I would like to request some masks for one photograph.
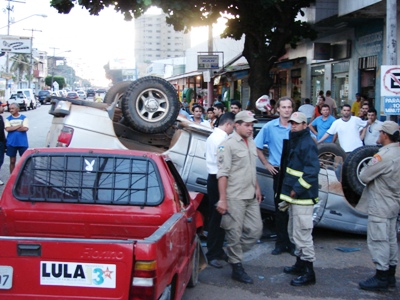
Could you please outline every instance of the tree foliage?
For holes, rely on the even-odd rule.
[[[52,89],[52,80],[57,82],[59,84],[59,88],[60,90],[64,88],[66,85],[65,78],[62,76],[47,76],[45,79],[45,85],[51,87]]]
[[[15,79],[16,77],[17,82],[19,82],[25,77],[22,75],[27,74],[29,77],[30,62],[30,58],[29,54],[15,54],[10,58],[12,62],[10,69],[11,72],[15,74]]]
[[[93,15],[97,15],[106,7],[113,6],[116,11],[123,14],[126,21],[140,16],[151,6],[156,6],[162,9],[167,15],[167,23],[173,26],[175,30],[188,32],[193,27],[209,25],[215,23],[219,17],[227,18],[226,28],[221,37],[239,40],[244,34],[245,40],[243,55],[248,61],[250,68],[249,83],[251,90],[251,102],[254,103],[257,98],[263,94],[267,94],[272,82],[269,72],[278,58],[286,53],[286,44],[296,48],[297,43],[304,39],[316,37],[316,33],[309,24],[297,19],[298,14],[303,14],[302,10],[316,0],[118,0],[52,0],[51,5],[61,13],[69,13],[74,6],[80,6],[85,8]]]

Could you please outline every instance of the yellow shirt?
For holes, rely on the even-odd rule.
[[[359,101],[355,101],[352,105],[351,111],[354,116],[358,116],[358,115],[360,108],[361,100]]]

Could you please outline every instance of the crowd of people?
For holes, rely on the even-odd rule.
[[[228,262],[232,268],[232,279],[243,283],[252,284],[253,280],[246,272],[242,262],[243,252],[249,250],[262,235],[262,224],[259,206],[261,196],[256,174],[256,159],[260,160],[273,177],[273,195],[265,195],[274,198],[275,206],[275,228],[277,236],[272,255],[279,255],[287,251],[296,258],[294,264],[283,268],[284,273],[296,275],[289,283],[294,286],[304,286],[316,283],[316,276],[313,265],[316,258],[312,235],[313,225],[313,207],[318,201],[318,176],[320,167],[318,157],[318,143],[338,141],[345,152],[350,152],[363,145],[382,145],[379,151],[362,171],[360,175],[366,186],[362,195],[358,209],[368,214],[368,244],[376,269],[376,275],[358,284],[361,289],[375,291],[385,290],[396,285],[395,273],[398,260],[396,220],[400,210],[400,186],[395,182],[400,176],[398,165],[400,161],[399,132],[399,125],[392,121],[378,122],[377,111],[367,103],[357,99],[358,104],[351,106],[346,104],[341,107],[341,115],[338,119],[336,103],[331,97],[331,91],[326,91],[325,95],[321,93],[316,107],[312,106],[308,98],[296,112],[294,101],[289,97],[282,97],[273,105],[278,117],[264,125],[253,141],[253,127],[257,120],[251,111],[243,110],[239,101],[231,101],[231,112],[226,112],[223,104],[218,102],[207,110],[208,122],[213,131],[206,141],[206,159],[208,175],[207,186],[210,213],[208,226],[207,255],[209,265],[215,268],[223,268],[222,260]],[[268,144],[269,156],[264,156],[263,149]],[[204,111],[193,105],[193,113]],[[222,247],[226,240],[226,248]]]

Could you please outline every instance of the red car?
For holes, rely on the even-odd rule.
[[[76,92],[68,92],[67,96],[66,97],[66,98],[71,99],[78,99],[78,100],[80,99],[78,93]]]

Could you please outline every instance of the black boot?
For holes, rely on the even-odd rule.
[[[395,288],[396,286],[396,276],[395,278],[396,268],[398,266],[394,265],[390,265],[389,267],[388,274],[388,284],[389,288]]]
[[[241,263],[235,263],[237,264],[232,264],[232,279],[236,280],[243,283],[253,284],[253,280],[245,271]]]
[[[299,275],[303,275],[306,271],[305,266],[305,261],[303,261],[299,258],[301,257],[296,257],[296,263],[292,266],[290,266],[284,267],[283,272],[287,274]]]
[[[359,283],[360,288],[364,290],[373,291],[387,291],[388,289],[389,284],[388,279],[388,275],[389,271],[386,271],[376,270],[376,274],[372,277],[366,280]]]
[[[314,284],[316,283],[315,273],[313,269],[313,262],[308,261],[304,261],[305,267],[305,273],[302,275],[294,279],[290,282],[291,285],[296,286],[304,286]]]

